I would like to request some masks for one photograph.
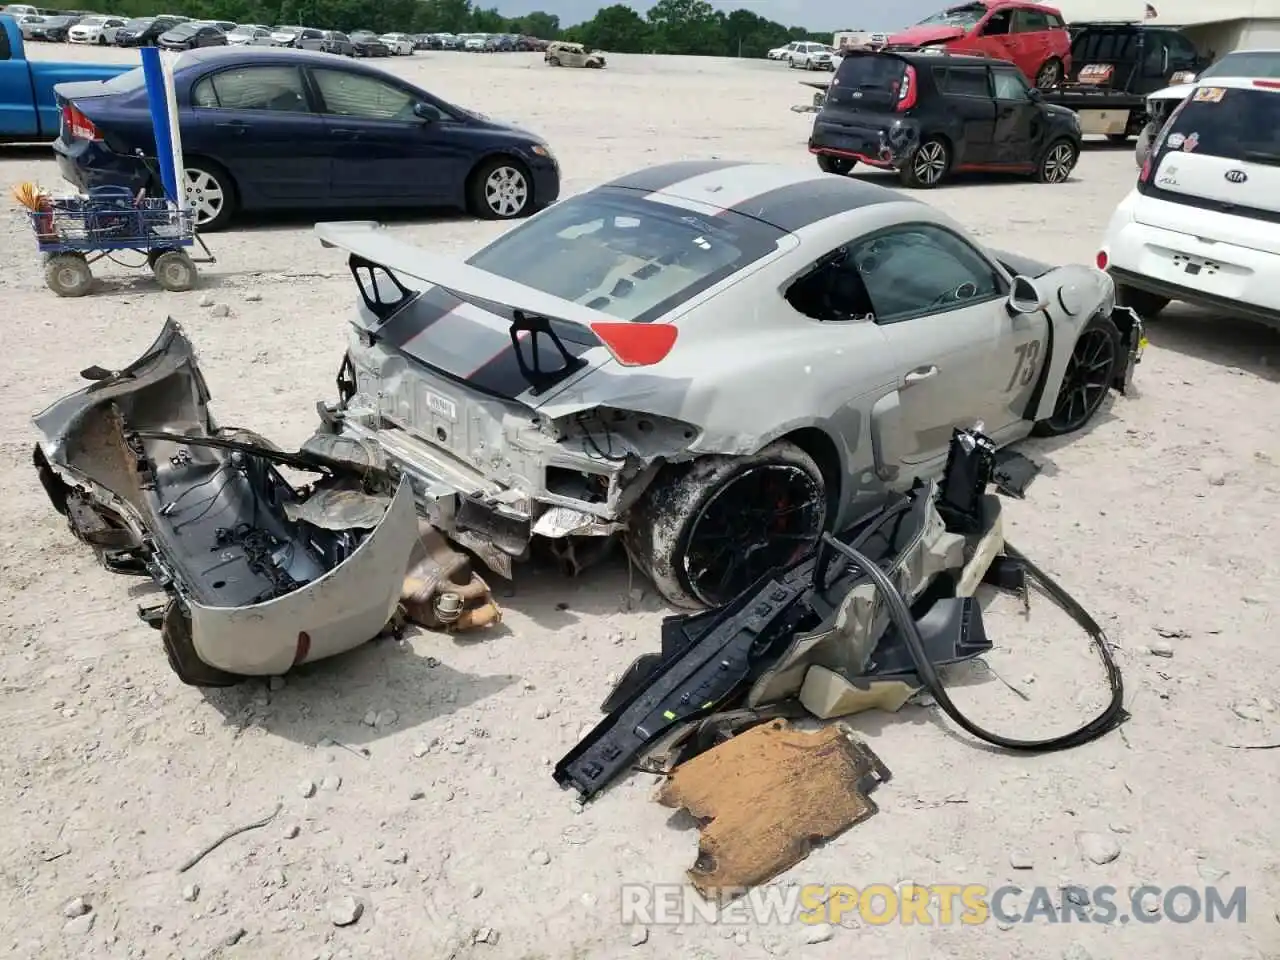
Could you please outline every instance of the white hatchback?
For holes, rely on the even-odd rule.
[[[1201,83],[1176,107],[1154,142],[1134,188],[1114,211],[1096,262],[1108,272],[1116,284],[1117,300],[1147,318],[1175,299],[1250,318],[1280,329],[1280,80],[1215,77]]]

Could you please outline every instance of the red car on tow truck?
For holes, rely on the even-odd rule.
[[[1057,8],[1021,0],[974,0],[944,10],[888,38],[887,50],[912,50],[939,46],[953,53],[982,55],[1013,62],[1037,88],[1046,89],[1055,86],[1067,76],[1071,66],[1071,38],[1061,13]]]

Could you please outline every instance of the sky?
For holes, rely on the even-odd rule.
[[[892,4],[857,4],[858,9],[846,0],[709,0],[714,7],[727,11],[739,8],[752,10],[762,17],[782,23],[822,31],[846,28],[885,31],[911,24],[959,0],[900,0]],[[568,26],[590,19],[598,9],[618,0],[504,0],[496,5],[504,15],[515,16],[539,10],[559,16],[562,26]],[[652,0],[622,0],[642,14],[652,6]]]

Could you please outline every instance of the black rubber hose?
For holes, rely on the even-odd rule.
[[[983,729],[965,717],[948,695],[935,667],[928,657],[914,619],[904,599],[884,571],[862,553],[824,533],[827,543],[858,566],[876,586],[884,598],[891,619],[900,632],[923,684],[946,714],[960,727],[980,740],[1011,751],[1030,753],[1048,753],[1072,748],[1094,741],[1122,724],[1129,716],[1123,706],[1124,694],[1122,677],[1102,628],[1069,593],[1012,546],[1005,543],[1005,553],[1022,565],[1028,577],[1039,585],[1049,597],[1088,633],[1103,662],[1111,689],[1111,701],[1097,717],[1072,732],[1047,739],[1030,741],[1007,738]]]

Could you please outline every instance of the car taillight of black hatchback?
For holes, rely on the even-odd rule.
[[[906,64],[898,93],[898,98],[894,108],[895,112],[906,112],[916,105],[918,93],[917,69],[911,64]]]

